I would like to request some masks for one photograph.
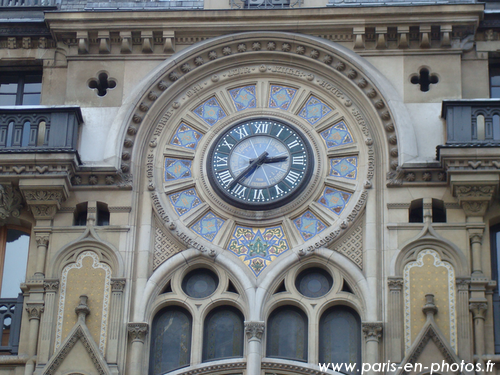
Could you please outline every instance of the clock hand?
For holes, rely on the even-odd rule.
[[[289,156],[277,156],[275,157],[266,157],[266,159],[262,162],[265,163],[272,163],[285,161],[288,157]],[[251,163],[256,159],[251,159],[250,158],[249,163]]]
[[[265,150],[258,158],[251,161],[250,165],[245,168],[228,186],[229,191],[230,190],[237,184],[239,180],[249,172],[260,165],[266,158],[268,154]]]

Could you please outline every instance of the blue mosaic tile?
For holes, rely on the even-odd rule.
[[[165,181],[171,181],[180,179],[189,178],[192,176],[191,171],[191,161],[187,160],[180,159],[166,158],[165,161]]]
[[[229,90],[230,95],[234,103],[237,110],[238,111],[244,110],[250,108],[256,108],[256,89],[254,85],[251,86],[247,86]]]
[[[182,123],[177,129],[170,143],[173,145],[182,147],[195,150],[198,144],[198,143],[202,136],[202,134],[194,130],[186,124]]]
[[[215,237],[224,223],[224,220],[216,216],[211,212],[209,212],[191,227],[192,230],[206,239],[212,242]]]
[[[299,111],[299,116],[307,120],[310,124],[314,124],[326,115],[332,111],[332,109],[318,99],[312,96],[307,102],[300,112]]]
[[[280,255],[289,250],[288,243],[283,228],[279,226],[267,228],[253,228],[236,226],[229,244],[228,249],[242,260],[253,272],[257,276]]]
[[[320,133],[326,144],[327,148],[337,147],[344,144],[353,143],[353,138],[349,130],[344,122],[340,122],[325,130]]]
[[[176,212],[181,216],[188,212],[195,207],[202,203],[195,190],[196,189],[189,189],[184,191],[173,194],[169,196],[170,201]]]
[[[222,118],[226,117],[226,114],[220,105],[215,97],[213,97],[208,100],[195,109],[193,112],[211,126],[218,122]]]
[[[302,215],[294,220],[294,224],[299,231],[303,239],[306,241],[318,234],[322,232],[327,226],[313,214],[309,211],[307,211]]]
[[[337,190],[333,188],[326,187],[323,192],[322,196],[319,198],[318,203],[322,205],[338,215],[340,215],[344,209],[351,197],[351,194],[346,192]]]
[[[349,179],[356,179],[357,173],[357,165],[358,160],[356,156],[341,158],[330,159],[330,175],[336,177],[341,177]]]
[[[296,89],[291,88],[283,86],[271,85],[270,91],[269,108],[276,108],[284,110],[288,110],[291,103],[297,91]]]

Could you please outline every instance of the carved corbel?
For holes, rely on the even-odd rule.
[[[374,341],[379,342],[382,336],[383,324],[380,322],[366,322],[362,323],[362,329],[366,342],[370,341]]]
[[[465,182],[454,182],[452,178],[452,187],[453,195],[457,197],[467,216],[483,217],[486,212],[497,188],[498,180],[497,176],[497,181],[494,183],[486,181],[481,183],[477,181],[473,182],[469,181]]]
[[[421,26],[420,29],[421,37],[420,44],[420,48],[430,48],[431,46],[430,42],[431,38],[430,39],[431,30],[431,26]]]
[[[88,43],[88,32],[84,31],[77,31],[78,49],[78,53],[81,54],[86,54],[89,52]]]
[[[121,53],[131,53],[132,51],[132,35],[131,31],[122,31],[121,33],[120,31],[121,45]]]
[[[441,26],[441,34],[442,32],[441,41],[441,47],[450,47],[451,45],[452,26],[450,25],[445,25]]]
[[[20,189],[36,220],[53,219],[62,202],[66,200],[68,196],[68,188],[66,182],[62,180],[53,181],[53,184],[44,186],[39,185],[38,181],[32,180],[20,180]]]
[[[355,27],[353,28],[353,32],[355,39],[354,44],[354,48],[359,49],[365,48],[364,38],[365,34],[365,27]]]
[[[175,39],[174,32],[172,31],[163,31],[163,41],[164,39],[163,51],[166,53],[171,53],[175,52]]]
[[[110,35],[109,31],[98,31],[99,51],[99,53],[110,53]]]
[[[386,46],[386,41],[387,27],[376,27],[376,34],[377,38],[376,49],[384,49],[388,46]]]
[[[23,206],[22,203],[22,197],[18,189],[9,183],[10,184],[0,184],[0,225],[4,225],[6,219],[12,216],[17,218],[20,214],[20,211]]]
[[[398,48],[403,49],[405,49],[409,47],[409,37],[408,39],[409,33],[409,27],[407,26],[403,26],[405,27],[398,27],[397,30],[399,37],[399,39]]]
[[[260,341],[262,338],[265,328],[265,322],[261,321],[254,322],[250,321],[246,322],[245,323],[245,331],[247,338],[250,342],[252,340],[256,340]]]
[[[153,51],[153,32],[151,31],[142,31],[141,33],[142,47],[142,52],[145,53],[152,53]]]
[[[131,342],[137,342],[144,343],[146,334],[148,333],[148,329],[149,327],[148,323],[128,323],[127,329]]]

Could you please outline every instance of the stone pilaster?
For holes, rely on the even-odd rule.
[[[393,278],[388,280],[389,293],[388,300],[388,319],[386,331],[386,344],[392,361],[400,363],[403,358],[403,319],[402,298],[401,294],[403,286],[403,279],[399,278]]]
[[[470,325],[469,300],[469,293],[470,279],[457,279],[457,303],[456,307],[457,313],[457,334],[458,356],[468,362],[472,362],[472,351],[470,339],[471,328]]]
[[[59,279],[45,279],[44,283],[45,295],[45,309],[46,313],[42,315],[40,331],[40,338],[38,348],[38,364],[46,364],[52,353],[52,340],[54,329],[54,318],[56,302],[56,296],[59,286]]]
[[[121,319],[123,307],[123,292],[126,284],[126,280],[122,278],[113,278],[111,281],[111,293],[109,315],[107,354],[106,356],[108,364],[116,364],[117,362],[118,345],[120,333]]]

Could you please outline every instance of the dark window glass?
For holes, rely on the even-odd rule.
[[[183,280],[182,287],[185,293],[191,297],[196,298],[204,298],[209,296],[214,293],[218,285],[218,278],[216,274],[208,269],[201,268],[192,271],[187,274]]]
[[[409,222],[412,223],[423,223],[423,199],[418,199],[411,202],[409,213]]]
[[[0,73],[0,106],[15,105],[36,105],[40,104],[42,81],[42,73],[29,72],[4,72]]]
[[[490,65],[489,69],[490,79],[490,97],[493,98],[500,98],[500,64],[496,64],[494,65]]]
[[[159,375],[183,367],[188,366],[190,362],[192,319],[190,314],[185,309],[175,306],[171,306],[160,311],[153,320],[151,338],[150,366],[149,375]]]
[[[494,325],[495,347],[495,353],[500,353],[500,290],[499,286],[500,264],[499,258],[500,254],[500,224],[490,227],[490,239],[492,267],[492,279],[496,280],[497,284],[494,291],[493,296],[493,311]]]
[[[333,280],[330,274],[326,271],[322,269],[318,268],[311,268],[303,271],[299,274],[296,280],[296,287],[301,294],[307,297],[314,298],[323,296],[328,293],[332,286]]]
[[[244,322],[244,318],[240,311],[235,308],[227,306],[222,306],[211,311],[207,316],[205,320],[203,346],[203,362],[226,358],[243,356]]]
[[[446,210],[444,204],[445,203],[441,200],[436,199],[432,199],[432,222],[436,222],[437,223],[442,222],[442,223],[446,222]]]
[[[267,341],[267,356],[302,361],[307,361],[307,348],[308,322],[307,317],[303,311],[296,307],[292,306],[284,306],[278,308],[272,312],[268,320]]]
[[[355,374],[361,363],[361,324],[359,316],[355,311],[350,308],[343,306],[336,306],[327,310],[321,317],[319,327],[319,363],[346,364],[356,364],[354,371],[350,371],[343,365],[341,372],[348,374]]]

